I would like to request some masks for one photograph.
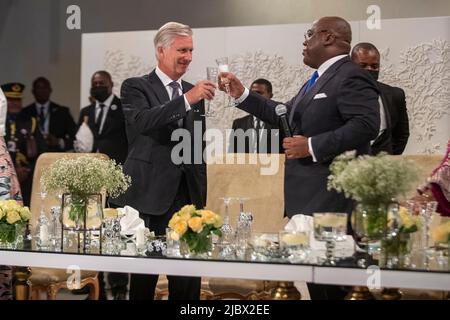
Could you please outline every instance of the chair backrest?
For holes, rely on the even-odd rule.
[[[252,213],[254,219],[253,226],[253,232],[276,232],[281,231],[287,221],[284,217],[284,154],[263,155],[253,154],[227,154],[218,156],[211,161],[210,160],[207,168],[208,178],[207,208],[215,212],[224,214],[224,203],[221,197],[246,197],[250,199],[244,202],[244,210]],[[230,206],[229,212],[232,226],[235,226],[239,211],[239,202],[233,202]],[[271,160],[274,169],[271,175],[261,175],[263,168],[268,169]],[[237,164],[235,157],[240,157],[246,164]]]
[[[75,158],[80,157],[86,155],[93,155],[93,156],[105,159],[110,159],[107,155],[100,153],[43,153],[38,157],[36,164],[33,177],[32,192],[30,205],[31,217],[30,223],[32,232],[33,232],[35,226],[40,213],[41,203],[40,193],[41,189],[40,179],[43,171],[47,168],[54,162],[59,159],[64,157],[67,158]],[[52,195],[48,195],[44,201],[43,206],[48,218],[51,206],[59,206],[61,205],[60,201],[57,197]],[[103,195],[103,199],[105,199],[105,195]]]

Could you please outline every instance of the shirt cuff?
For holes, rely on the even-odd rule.
[[[191,107],[186,97],[186,95],[183,95],[185,103],[185,108],[186,112],[190,111],[191,109]]]
[[[311,156],[312,156],[313,162],[317,162],[317,160],[314,154],[312,146],[312,139],[310,136],[308,139],[308,149]]]
[[[63,138],[59,138],[58,141],[59,146],[61,150],[64,150],[65,148],[65,142]]]
[[[242,95],[236,99],[234,101],[234,105],[236,106],[240,104],[247,98],[249,94],[249,90],[248,88],[244,88],[244,91]]]

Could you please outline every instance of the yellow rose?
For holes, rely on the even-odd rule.
[[[215,215],[216,217],[214,218],[216,218],[214,223],[214,227],[217,228],[218,228],[222,227],[223,223],[223,219],[222,216],[221,216],[217,214]]]
[[[31,213],[28,207],[22,207],[20,210],[20,215],[23,221],[29,221],[31,218]]]
[[[174,229],[175,225],[180,221],[182,220],[178,214],[175,214],[170,220],[168,224],[168,226],[172,229]]]
[[[187,230],[187,225],[186,221],[182,220],[180,220],[175,224],[173,229],[180,237],[184,235],[184,234]]]
[[[182,207],[178,213],[181,218],[185,220],[187,220],[195,213],[196,209],[194,205],[186,205]]]
[[[416,224],[416,222],[409,213],[407,209],[404,207],[400,207],[399,213],[400,221],[402,225],[405,229],[409,229],[410,228]]]
[[[9,224],[13,224],[15,223],[21,219],[19,213],[17,211],[13,210],[9,211],[7,213],[6,219]]]
[[[209,224],[214,224],[216,220],[216,214],[213,212],[209,210],[199,210],[199,212],[204,223]]]
[[[203,230],[203,226],[202,219],[201,217],[193,217],[188,220],[188,224],[189,226],[194,232],[199,233]]]
[[[0,207],[0,220],[5,216],[5,212],[1,206]]]

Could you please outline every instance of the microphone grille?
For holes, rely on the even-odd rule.
[[[285,115],[287,113],[287,109],[285,105],[281,104],[280,104],[276,106],[275,111],[278,116]]]

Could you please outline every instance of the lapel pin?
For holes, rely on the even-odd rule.
[[[118,107],[114,104],[112,105],[111,105],[110,109],[111,107],[111,110],[115,111],[117,108]]]

